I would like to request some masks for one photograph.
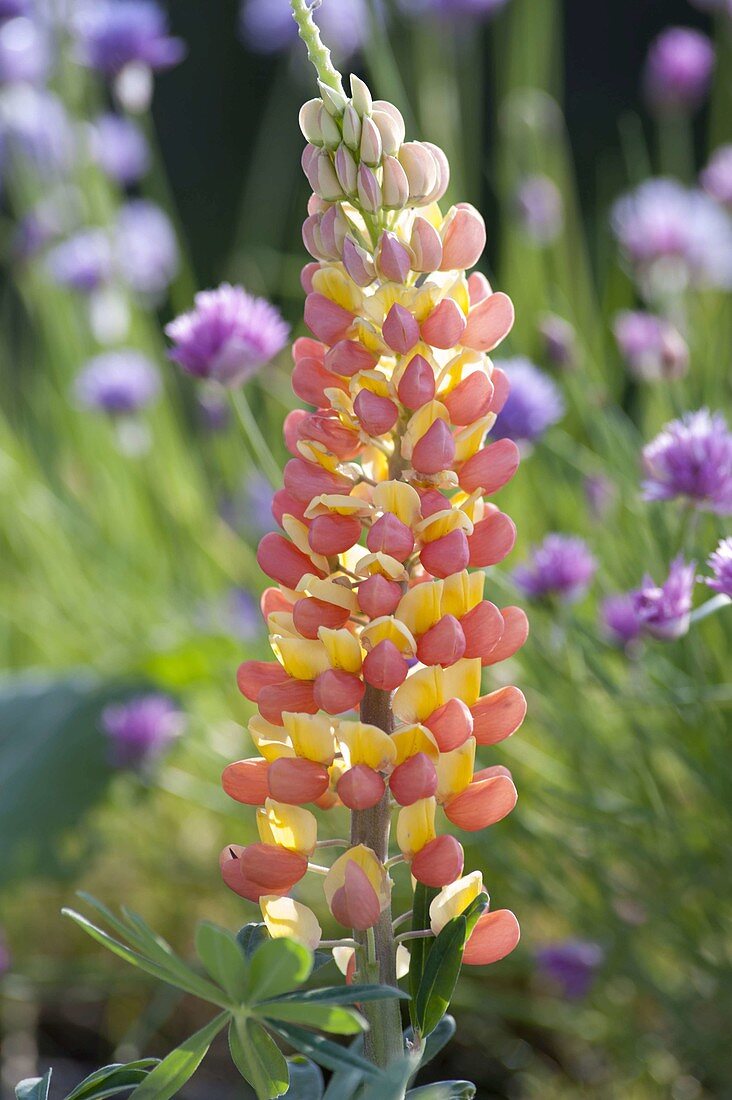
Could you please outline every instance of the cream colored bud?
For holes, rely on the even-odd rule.
[[[413,258],[412,266],[415,271],[422,272],[430,272],[438,270],[442,261],[443,249],[440,235],[433,225],[424,218],[416,217],[414,221],[409,243]]]
[[[355,194],[357,190],[357,167],[355,159],[345,144],[341,144],[336,152],[334,162],[335,170],[340,184],[346,194],[351,195]]]
[[[322,243],[331,259],[340,259],[344,241],[348,232],[348,222],[339,205],[332,205],[320,218],[319,232]]]
[[[421,142],[409,142],[403,144],[399,151],[398,158],[407,175],[409,183],[409,195],[410,201],[416,204],[422,204],[425,200],[436,188],[438,181],[438,168],[436,160],[430,151]]]
[[[327,153],[321,151],[317,163],[317,183],[316,192],[327,201],[336,201],[343,198],[343,192],[338,180],[336,173],[330,158]]]
[[[360,147],[360,158],[362,162],[372,167],[378,166],[381,160],[382,154],[382,144],[380,132],[371,118],[365,117],[363,120]]]
[[[323,145],[323,136],[319,121],[320,113],[323,107],[321,99],[312,99],[303,104],[299,113],[299,123],[301,131],[306,140],[312,144],[318,146]]]
[[[388,209],[400,209],[405,206],[409,198],[409,181],[403,167],[394,156],[385,156],[383,162],[383,180],[382,184],[383,204]]]
[[[341,141],[341,134],[340,129],[336,121],[323,106],[320,110],[318,122],[322,138],[322,143],[330,150],[337,148]]]
[[[391,119],[390,131],[393,135],[392,141],[388,149],[386,136],[382,131],[382,138],[384,142],[385,152],[396,153],[405,139],[406,129],[403,117],[397,107],[387,101],[378,100],[374,102],[373,115],[380,117],[374,119],[380,129],[386,125],[381,117],[385,115]]]
[[[361,135],[361,119],[357,112],[350,102],[345,109],[343,117],[343,139],[345,143],[351,150],[356,151],[359,146]]]
[[[382,195],[381,188],[374,171],[363,164],[358,171],[357,187],[359,202],[363,209],[369,213],[374,213],[382,207]]]
[[[383,154],[395,156],[400,148],[402,136],[398,125],[391,115],[381,111],[374,111],[372,118],[373,123],[377,127],[381,137]]]
[[[358,286],[365,287],[370,285],[374,280],[376,273],[373,259],[368,252],[347,236],[343,243],[342,254],[343,263],[350,277]]]
[[[318,85],[324,105],[329,114],[335,117],[341,117],[348,101],[344,94],[319,80]]]
[[[450,180],[450,171],[449,162],[445,153],[440,147],[430,142],[424,142],[423,145],[430,151],[434,158],[437,168],[437,181],[435,187],[430,194],[425,197],[424,204],[429,205],[430,203],[437,202],[442,198],[446,191]]]
[[[353,73],[350,78],[352,101],[353,105],[359,116],[363,118],[371,114],[373,106],[373,101],[368,85]]]

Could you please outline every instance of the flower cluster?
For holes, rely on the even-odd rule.
[[[662,585],[657,585],[650,575],[645,576],[640,587],[628,593],[609,597],[603,604],[603,617],[607,630],[616,641],[626,646],[645,635],[663,641],[673,641],[688,632],[692,604],[692,595],[695,582],[695,563],[687,563],[680,555],[671,564],[668,577]]]
[[[304,105],[300,121],[307,143],[302,164],[313,191],[302,235],[313,260],[302,271],[309,335],[294,342],[293,390],[314,411],[296,410],[286,419],[284,437],[291,456],[271,508],[281,530],[263,536],[257,554],[260,567],[276,584],[261,599],[276,662],[247,661],[239,668],[238,687],[258,709],[248,727],[260,755],[225,768],[223,786],[236,801],[256,806],[260,843],[227,847],[222,854],[223,879],[237,894],[259,903],[272,936],[290,935],[314,947],[322,933],[316,915],[288,894],[308,871],[317,842],[317,820],[306,804],[352,810],[351,843],[325,872],[324,894],[334,920],[360,933],[391,917],[388,853],[359,839],[367,815],[396,809],[397,862],[407,862],[416,881],[439,890],[431,906],[432,933],[465,909],[483,889],[479,871],[463,876],[463,848],[440,822],[473,832],[499,821],[514,807],[517,793],[508,771],[500,765],[474,770],[477,747],[501,742],[522,724],[526,702],[517,687],[503,686],[481,697],[482,670],[513,655],[528,637],[527,617],[517,606],[500,609],[486,597],[486,568],[503,560],[515,544],[515,527],[490,498],[515,474],[519,451],[509,438],[484,444],[509,391],[506,376],[487,357],[513,326],[512,302],[477,273],[466,276],[486,244],[483,219],[468,203],[440,211],[450,172],[443,151],[430,143],[408,142],[401,114],[391,103],[373,100],[364,82],[352,76],[350,98],[321,83],[322,97]],[[512,951],[520,935],[514,915],[505,910],[482,914],[465,951],[466,963],[489,963]]]
[[[685,414],[681,419],[670,422],[643,450],[643,463],[646,477],[642,486],[646,500],[660,501],[682,498],[698,507],[723,515],[732,513],[732,435],[722,414],[702,409]]]

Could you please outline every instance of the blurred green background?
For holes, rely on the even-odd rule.
[[[520,529],[517,551],[489,582],[498,603],[517,599],[508,571],[551,530],[584,536],[600,565],[591,591],[579,604],[533,604],[531,639],[506,673],[529,698],[529,717],[518,735],[483,758],[512,768],[521,797],[516,813],[478,840],[466,838],[466,863],[481,868],[495,905],[515,910],[524,929],[521,947],[497,968],[463,974],[454,1006],[459,1034],[433,1075],[471,1077],[485,1098],[721,1098],[732,1095],[727,1021],[732,1010],[730,803],[732,798],[730,613],[711,615],[679,640],[627,654],[610,643],[598,618],[602,596],[637,585],[646,570],[661,579],[678,550],[701,563],[725,533],[720,518],[707,513],[688,526],[680,504],[648,505],[640,497],[640,449],[673,415],[705,405],[729,412],[732,305],[725,290],[687,291],[681,305],[691,367],[684,378],[647,384],[630,375],[611,334],[614,314],[640,301],[610,232],[609,210],[618,194],[670,165],[691,185],[712,149],[732,138],[732,24],[680,2],[589,4],[574,0],[510,0],[491,22],[416,18],[385,2],[353,64],[378,94],[401,105],[411,134],[443,145],[454,167],[449,200],[475,202],[489,222],[484,270],[516,303],[518,322],[503,355],[527,355],[554,378],[566,401],[567,414],[534,445],[500,503]],[[196,385],[167,361],[161,325],[191,304],[194,291],[229,279],[276,302],[297,333],[302,306],[300,232],[308,191],[299,169],[298,105],[314,91],[299,52],[256,53],[237,38],[237,6],[227,0],[173,0],[171,28],[189,44],[185,62],[157,79],[152,111],[139,117],[153,148],[153,167],[139,191],[165,208],[177,228],[182,262],[168,292],[153,301],[124,290],[129,343],[159,365],[164,396],[144,414],[145,447],[129,449],[116,423],[77,405],[69,393],[80,365],[99,350],[86,299],[49,281],[41,255],[18,256],[17,227],[50,185],[9,166],[3,195],[0,354],[0,660],[0,925],[9,958],[2,982],[3,1097],[20,1077],[52,1062],[71,1082],[104,1060],[164,1052],[199,1022],[197,1007],[127,970],[58,916],[78,888],[137,910],[186,954],[201,916],[235,929],[254,913],[221,885],[216,856],[224,843],[251,837],[253,816],[226,799],[217,782],[224,763],[249,754],[248,706],[235,688],[237,663],[268,652],[262,626],[231,594],[265,587],[253,556],[262,528],[263,479],[233,419],[214,433],[202,415]],[[718,60],[711,101],[669,137],[642,105],[639,76],[649,41],[670,21],[698,26],[716,37]],[[140,773],[111,768],[99,718],[105,705],[149,689],[170,694],[187,714],[186,732],[163,759]],[[293,405],[287,352],[246,388],[249,401],[279,461],[282,418]],[[562,196],[562,226],[548,243],[531,238],[516,211],[516,190],[522,178],[549,176]],[[93,118],[110,94],[101,81],[75,63],[62,35],[52,86],[78,120]],[[599,946],[585,995],[573,997],[535,961],[541,948],[571,938]],[[70,171],[88,221],[113,219],[121,190],[83,158]],[[183,1096],[246,1096],[222,1049]],[[553,362],[538,326],[549,311],[568,321],[576,333],[571,367]],[[588,479],[605,493],[602,508],[588,498]]]

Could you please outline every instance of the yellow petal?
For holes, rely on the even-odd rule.
[[[301,594],[307,595],[355,612],[359,610],[358,599],[347,578],[342,578],[343,584],[336,580],[318,578],[314,575],[305,575],[301,581]]]
[[[354,314],[362,313],[363,308],[363,294],[361,290],[345,273],[334,266],[329,265],[319,269],[314,275],[312,281],[313,289]]]
[[[368,516],[373,510],[369,503],[353,495],[331,494],[321,494],[313,499],[305,511],[306,518],[311,519],[317,516],[327,514]]]
[[[275,845],[308,856],[314,851],[317,839],[317,819],[312,813],[303,807],[286,804],[267,798],[264,807],[257,810],[256,820],[261,843]]]
[[[480,371],[488,376],[489,372],[486,363],[486,357],[481,353],[466,349],[451,359],[442,369],[438,377],[436,385],[438,396],[443,396],[449,393],[458,385],[476,371]]]
[[[434,541],[458,529],[462,529],[469,537],[473,532],[473,524],[465,512],[458,508],[453,507],[435,513],[419,523],[415,529],[415,535],[426,543]]]
[[[438,802],[443,803],[466,789],[472,780],[475,760],[476,741],[474,737],[469,737],[465,743],[458,748],[448,752],[441,753],[436,764],[438,780],[438,786],[436,795]]]
[[[364,448],[361,455],[361,470],[365,476],[376,482],[382,481],[388,476],[389,466],[389,461],[387,456],[381,448],[372,445]]]
[[[283,722],[297,756],[324,764],[331,764],[335,754],[335,740],[332,720],[329,716],[322,714],[313,715],[291,712],[284,712]]]
[[[475,871],[463,877],[444,887],[431,903],[429,911],[432,932],[437,936],[448,922],[463,913],[467,908],[483,890],[483,883],[481,871]]]
[[[439,756],[439,748],[432,733],[425,727],[419,724],[413,724],[396,729],[392,735],[392,741],[396,750],[395,766],[400,764],[418,753],[423,753],[436,763]]]
[[[269,638],[272,649],[289,675],[300,680],[313,680],[319,675],[330,667],[326,650],[320,641],[278,635],[274,635]]]
[[[456,453],[455,461],[459,463],[466,460],[477,452],[482,446],[486,434],[496,421],[496,416],[493,412],[484,417],[455,434]]]
[[[249,720],[248,727],[250,735],[260,755],[269,762],[282,757],[292,757],[296,754],[286,730],[282,727],[271,724],[260,715],[256,714]]]
[[[444,702],[442,689],[443,677],[443,669],[438,666],[431,666],[413,671],[393,695],[393,710],[399,720],[405,723],[419,723],[428,716]]]
[[[408,423],[403,436],[401,449],[402,457],[406,459],[411,458],[412,451],[415,445],[438,418],[449,422],[449,413],[445,406],[436,399],[425,404],[413,414]]]
[[[297,441],[297,449],[301,456],[306,460],[317,464],[331,472],[335,472],[338,468],[341,462],[340,458],[326,448],[324,444],[314,441],[301,441]]]
[[[362,763],[380,772],[395,763],[397,750],[392,737],[376,726],[355,721],[340,721],[335,732],[345,764],[349,768]]]
[[[459,620],[482,601],[485,581],[485,573],[481,570],[470,573],[464,571],[452,575],[445,579],[442,597],[442,613],[452,615]]]
[[[403,482],[393,480],[380,482],[374,489],[372,498],[374,507],[381,512],[392,513],[402,522],[410,527],[419,520],[421,509],[421,504],[419,495],[413,487]]]
[[[443,581],[426,582],[416,585],[407,591],[398,604],[395,615],[409,630],[412,635],[418,636],[424,633],[439,621],[442,616],[441,604]]]
[[[318,631],[318,637],[325,648],[330,666],[353,673],[359,673],[362,665],[362,651],[358,640],[347,628],[335,629],[320,627]]]
[[[361,390],[365,389],[381,397],[389,397],[391,391],[385,374],[379,370],[366,370],[360,372],[350,380],[350,391],[355,401],[355,398]]]
[[[281,635],[295,637],[301,637],[295,627],[292,613],[283,611],[271,612],[267,619],[267,624],[270,634],[277,636]]]
[[[416,642],[413,636],[404,623],[391,616],[383,616],[374,620],[361,631],[360,640],[365,650],[369,651],[381,642],[387,640],[393,643],[401,653],[412,656],[416,653]]]
[[[308,528],[303,522],[290,515],[284,515],[282,525],[286,533],[297,548],[309,557],[317,569],[328,573],[328,559],[322,555],[314,553],[309,544],[308,537]]]
[[[398,580],[405,579],[407,575],[404,565],[391,556],[381,552],[373,554],[368,554],[361,557],[355,567],[354,572],[359,576],[365,577],[378,573],[392,580]]]
[[[427,798],[418,801],[409,806],[404,807],[400,810],[397,821],[397,843],[401,851],[410,859],[428,843],[436,837],[434,822],[435,816],[436,802],[434,798]]]
[[[382,910],[388,905],[390,900],[391,882],[383,865],[372,850],[364,845],[358,845],[343,853],[332,865],[323,883],[324,894],[329,907],[336,891],[344,884],[346,868],[349,862],[353,861],[363,870],[380,900]]]
[[[315,915],[308,907],[287,896],[265,895],[260,898],[260,907],[263,919],[272,938],[290,938],[304,945],[310,950],[314,950],[321,940],[322,931]]]
[[[473,706],[480,696],[481,688],[481,665],[480,658],[469,659],[465,658],[444,670],[443,683],[443,695],[440,705],[449,699],[455,697],[460,699],[469,707]]]

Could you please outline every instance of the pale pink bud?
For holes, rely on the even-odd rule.
[[[494,389],[494,393],[490,404],[489,411],[499,414],[505,404],[510,392],[510,382],[506,373],[500,368],[494,367],[491,379]]]
[[[308,533],[308,541],[310,546],[315,553],[329,557],[345,552],[359,540],[361,533],[361,521],[355,516],[332,514],[324,514],[313,518]]]
[[[492,603],[488,601],[482,601],[460,620],[464,633],[466,644],[464,655],[467,658],[480,658],[484,660],[499,641],[504,629],[504,623],[499,609]]]
[[[341,139],[341,135],[340,130],[334,118],[323,105],[320,112],[318,121],[319,127],[322,137],[322,142],[326,148],[333,150],[337,147]]]
[[[359,763],[344,773],[339,780],[336,788],[338,796],[343,804],[351,810],[362,810],[370,808],[378,804],[381,800],[385,791],[384,781],[379,773],[367,765]]]
[[[353,156],[345,144],[341,144],[335,153],[334,163],[336,174],[343,191],[348,195],[352,195],[356,193],[357,189],[357,166]]]
[[[395,156],[385,156],[383,160],[382,193],[383,206],[388,209],[402,209],[409,200],[409,180],[402,166]]]
[[[321,215],[320,226],[320,237],[331,258],[339,258],[348,232],[348,224],[340,206],[334,205]]]
[[[450,170],[448,158],[442,149],[438,146],[430,142],[424,142],[425,147],[429,150],[435,160],[437,172],[437,178],[435,186],[428,196],[426,196],[425,204],[437,202],[442,198],[448,187],[450,179]]]
[[[465,652],[465,637],[460,623],[453,615],[445,615],[420,638],[417,647],[417,656],[420,662],[426,665],[448,667],[462,658]]]
[[[345,927],[363,931],[371,927],[378,921],[381,911],[381,905],[377,894],[364,871],[355,861],[351,860],[346,867],[344,884],[333,895],[330,905],[331,912],[336,920]]]
[[[517,801],[517,792],[512,780],[504,775],[498,775],[491,778],[475,780],[464,790],[444,806],[445,813],[449,821],[458,828],[468,831],[478,831],[499,822],[512,811]]]
[[[314,289],[313,282],[313,278],[316,272],[320,270],[320,264],[316,262],[305,264],[301,270],[300,279],[301,288],[306,295],[312,293]]]
[[[467,536],[463,530],[457,529],[442,537],[423,546],[420,555],[420,561],[427,572],[436,578],[443,579],[451,574],[459,572],[467,567],[470,556]]]
[[[463,701],[453,697],[443,705],[435,710],[423,723],[433,735],[441,752],[448,752],[458,748],[466,742],[473,732],[474,721],[471,711]]]
[[[513,548],[516,538],[516,529],[512,520],[502,512],[496,511],[476,524],[472,535],[468,538],[469,552],[469,564],[475,568],[482,568],[496,564],[503,560]]]
[[[435,381],[434,372],[430,364],[420,355],[415,355],[408,364],[398,384],[398,395],[401,402],[409,409],[416,410],[434,399],[435,393]]]
[[[510,685],[499,689],[480,699],[471,709],[474,722],[474,734],[479,745],[497,744],[513,734],[521,725],[526,715],[527,705],[524,695],[517,687]]]
[[[299,430],[299,426],[302,420],[309,415],[304,409],[293,409],[286,417],[283,426],[283,435],[285,444],[287,449],[293,456],[298,457],[300,453],[296,445],[300,441]]]
[[[361,162],[372,167],[378,166],[382,156],[382,144],[380,132],[371,118],[367,116],[362,120],[362,129],[359,150]]]
[[[412,454],[411,460],[413,468],[420,473],[427,474],[435,474],[443,470],[451,469],[455,456],[455,441],[446,422],[441,419],[437,419],[415,445]]]
[[[452,835],[442,835],[429,842],[414,856],[411,865],[412,876],[424,885],[437,888],[450,884],[461,876],[464,865],[464,852],[459,842]]]
[[[346,337],[354,318],[353,314],[321,294],[317,293],[308,296],[305,303],[304,316],[305,322],[316,337],[330,345]]]
[[[257,552],[257,560],[260,567],[268,576],[285,587],[295,590],[304,574],[312,572],[324,576],[322,572],[316,569],[311,559],[285,538],[276,532],[269,532],[261,539]]]
[[[343,263],[349,275],[358,286],[364,287],[368,286],[373,282],[376,275],[375,267],[372,259],[368,252],[356,243],[355,243],[350,236],[345,239],[343,246]]]
[[[301,358],[296,363],[291,376],[291,383],[294,393],[302,400],[317,407],[325,407],[329,403],[324,392],[328,388],[344,389],[344,381],[338,376],[333,374],[325,368],[322,362],[313,358]]]
[[[349,340],[341,340],[329,349],[325,357],[325,364],[328,369],[340,375],[349,377],[361,371],[372,370],[378,361],[378,356],[371,352],[358,342]]]
[[[328,254],[324,247],[320,233],[320,215],[309,215],[303,223],[302,230],[302,238],[306,249],[316,260],[329,258]]]
[[[328,669],[315,679],[314,698],[320,708],[330,714],[335,715],[345,713],[358,707],[364,695],[365,686],[360,677],[341,669]]]
[[[340,118],[348,102],[344,93],[318,79],[317,81],[324,107],[332,116]]]
[[[289,675],[277,661],[268,661],[250,660],[242,663],[237,670],[237,684],[240,691],[248,700],[256,703],[263,688],[289,680]]]
[[[399,150],[398,159],[405,171],[409,182],[409,198],[412,203],[421,204],[432,191],[436,188],[438,180],[438,168],[436,160],[430,151],[422,142],[408,142],[403,144]]]
[[[354,108],[361,118],[371,114],[373,107],[373,102],[370,90],[364,81],[354,74],[350,75],[351,100]]]
[[[312,193],[307,202],[307,211],[308,215],[324,213],[328,206],[320,197]]]
[[[468,425],[481,418],[489,411],[494,392],[493,384],[483,370],[476,370],[463,379],[456,387],[447,394],[441,397],[442,402],[448,410],[451,422],[456,425]]]
[[[382,330],[383,338],[391,349],[399,354],[407,354],[419,340],[419,326],[412,314],[403,306],[395,302],[391,307],[383,323]]]
[[[484,220],[480,214],[471,204],[461,203],[450,209],[443,223],[441,233],[443,245],[443,255],[441,270],[467,269],[475,265],[481,256],[486,243],[486,232]]]
[[[493,292],[489,282],[485,275],[479,272],[473,272],[468,278],[468,289],[471,308],[490,297]]]
[[[314,640],[318,638],[318,631],[321,626],[331,629],[341,629],[349,619],[349,610],[313,597],[306,597],[297,601],[292,609],[294,627],[302,637]]]
[[[420,752],[409,758],[395,768],[389,779],[390,790],[397,803],[403,806],[408,806],[422,799],[431,797],[435,794],[438,784],[437,772],[434,764],[425,754]]]
[[[287,682],[270,686],[263,688],[257,701],[258,709],[265,720],[275,725],[283,725],[283,712],[307,713],[312,714],[317,713],[318,707],[314,699],[314,687],[312,681],[302,681],[292,678],[288,678]]]
[[[301,158],[301,166],[310,186],[314,192],[317,192],[318,174],[318,162],[320,155],[320,150],[313,145],[308,144],[303,151]],[[309,209],[309,213],[314,213],[318,211]]]
[[[320,151],[316,165],[317,185],[314,189],[318,195],[326,201],[331,202],[344,198],[344,193],[341,187],[330,157],[326,152]]]
[[[459,474],[459,482],[462,489],[469,494],[480,488],[486,496],[495,493],[514,477],[520,461],[520,451],[511,439],[501,439],[477,452],[462,465]]]
[[[358,170],[357,185],[358,199],[361,206],[367,213],[375,213],[382,207],[382,195],[381,188],[373,170],[362,164]]]
[[[411,553],[414,547],[414,536],[410,527],[391,513],[386,513],[373,523],[368,533],[366,541],[367,548],[373,553],[381,552],[385,553],[399,561],[404,561]]]
[[[520,928],[515,916],[510,910],[500,910],[493,912],[484,912],[479,918],[467,943],[463,956],[463,963],[469,965],[487,965],[501,960],[514,950],[520,939]]]
[[[446,497],[437,490],[430,489],[421,491],[421,514],[423,519],[442,511],[447,507]]]
[[[502,609],[501,613],[504,620],[504,630],[500,640],[484,663],[490,665],[496,664],[514,655],[525,643],[529,634],[529,625],[526,613],[520,608],[512,606]]]
[[[293,805],[300,805],[313,801],[322,795],[328,788],[330,780],[327,767],[315,761],[299,758],[280,757],[270,763],[268,776],[271,797],[277,801]]]
[[[417,272],[432,272],[439,269],[442,261],[443,249],[441,238],[435,227],[425,219],[421,217],[416,217],[413,224],[410,240],[410,247],[413,257],[412,267]]]
[[[402,597],[402,592],[399,584],[386,578],[379,574],[375,574],[360,582],[358,589],[358,599],[361,610],[371,618],[377,618],[393,613]]]
[[[357,112],[350,102],[346,107],[343,116],[343,128],[342,130],[344,143],[353,151],[357,150],[360,142],[361,132],[361,120]]]
[[[392,429],[398,418],[398,407],[390,399],[376,395],[369,390],[363,389],[358,394],[354,402],[354,411],[364,431],[370,436],[379,436],[387,433]]]
[[[307,413],[298,422],[298,431],[299,439],[320,442],[340,458],[347,461],[355,457],[358,453],[361,446],[358,433],[354,430],[342,424],[336,413],[328,412]]]
[[[410,272],[411,258],[406,248],[399,240],[395,234],[386,231],[381,234],[375,259],[380,274],[387,279],[396,283],[404,283]]]
[[[372,117],[381,132],[384,152],[389,155],[396,154],[403,142],[406,134],[406,129],[403,117],[396,106],[384,100],[378,100],[373,103]]]
[[[367,683],[378,690],[387,691],[393,691],[403,683],[408,673],[408,665],[405,659],[393,642],[388,639],[384,639],[375,646],[366,656],[363,663],[363,675]]]
[[[279,526],[283,527],[283,517],[286,515],[291,515],[304,522],[304,513],[307,507],[307,502],[297,500],[289,493],[283,489],[277,491],[273,497],[271,507],[272,515]]]
[[[510,331],[514,322],[514,307],[508,295],[498,292],[491,295],[469,311],[467,326],[462,341],[464,346],[477,351],[490,352],[501,342]]]
[[[284,487],[295,499],[304,501],[308,503],[316,496],[330,493],[349,493],[353,485],[349,478],[327,470],[318,464],[309,462],[303,459],[290,459],[284,468]]]
[[[222,785],[225,793],[235,800],[246,805],[261,806],[269,796],[268,773],[269,765],[266,760],[259,758],[251,758],[229,764],[222,773]]]
[[[466,326],[466,318],[453,298],[444,298],[421,324],[420,330],[423,341],[433,347],[440,349],[449,349],[459,343]]]
[[[323,141],[322,131],[319,124],[319,117],[323,102],[319,99],[311,99],[302,105],[299,114],[299,124],[301,131],[307,142],[317,146],[321,145]]]

